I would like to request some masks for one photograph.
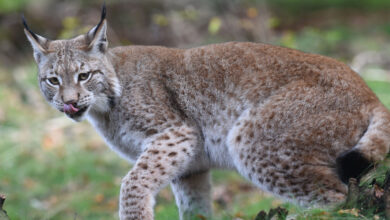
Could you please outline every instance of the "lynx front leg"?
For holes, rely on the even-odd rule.
[[[166,131],[156,135],[148,140],[143,152],[130,172],[125,177],[122,182],[120,200],[120,208],[119,212],[121,220],[153,220],[153,216],[154,197],[163,186],[167,185],[170,181],[178,176],[185,169],[194,153],[194,151],[197,141],[197,136],[195,130],[186,126],[181,127],[169,128],[165,129]]]
[[[172,189],[175,195],[177,205],[179,209],[180,217],[181,220],[185,220],[194,218],[199,214],[203,216],[207,217],[211,216],[211,203],[210,194],[211,188],[210,177],[210,173],[207,169],[207,171],[200,172],[180,177],[173,180],[171,184]]]

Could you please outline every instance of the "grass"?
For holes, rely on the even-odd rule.
[[[121,178],[130,170],[131,166],[106,147],[102,140],[87,123],[73,123],[64,116],[52,109],[43,99],[37,87],[35,68],[31,63],[22,67],[8,71],[0,68],[0,145],[0,192],[8,196],[4,207],[12,220],[28,219],[117,219],[118,199]],[[218,170],[213,172],[214,192],[213,196],[215,219],[253,219],[260,210],[266,210],[281,204],[297,215],[297,219],[332,217],[336,216],[350,219],[355,217],[350,214],[335,214],[328,210],[303,210],[291,204],[282,203],[278,200],[262,192],[251,185],[234,172]],[[158,194],[156,208],[156,219],[177,219],[178,215],[174,200],[169,188],[165,188]],[[368,85],[375,91],[380,99],[389,107],[390,103],[390,82],[368,81]]]

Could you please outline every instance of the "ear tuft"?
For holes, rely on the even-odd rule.
[[[39,40],[36,34],[33,32],[32,31],[28,26],[24,16],[24,14],[22,14],[22,22],[25,29],[30,33],[33,38],[37,41]]]
[[[104,2],[102,7],[101,20],[104,20],[106,17],[106,3]]]
[[[34,52],[34,57],[38,64],[41,60],[41,57],[47,53],[47,49],[48,45],[50,42],[49,40],[41,36],[36,34],[29,28],[25,19],[24,15],[22,15],[22,23],[24,27],[24,31],[27,38],[31,44],[33,48]]]
[[[107,49],[108,45],[106,34],[107,25],[106,18],[106,7],[105,2],[102,7],[101,19],[99,23],[87,33],[86,37],[88,46],[87,47],[89,51],[96,52],[104,53]]]

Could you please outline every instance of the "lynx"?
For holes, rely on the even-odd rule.
[[[106,34],[106,10],[104,6],[100,22],[87,33],[68,40],[49,40],[32,32],[23,19],[25,33],[32,46],[38,69],[39,86],[46,100],[54,107],[75,121],[88,120],[114,151],[135,165],[123,179],[120,192],[119,219],[154,219],[154,198],[161,188],[170,183],[175,197],[181,219],[188,219],[197,214],[211,216],[210,184],[210,168],[225,168],[235,170],[261,189],[303,205],[327,205],[341,202],[345,197],[349,178],[357,178],[374,163],[385,158],[390,146],[390,113],[360,77],[346,65],[331,58],[260,43],[230,42],[189,49],[174,49],[156,46],[126,46],[109,49]]]

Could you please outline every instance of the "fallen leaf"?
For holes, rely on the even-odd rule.
[[[34,187],[35,186],[37,182],[34,180],[30,178],[25,178],[23,181],[23,185],[26,189],[30,189]]]
[[[254,18],[258,16],[258,10],[256,8],[252,7],[251,7],[247,9],[247,16],[250,18]]]
[[[200,214],[198,214],[197,217],[202,220],[206,220],[208,219],[204,216]]]
[[[107,203],[106,208],[109,210],[117,210],[118,208],[118,200],[117,198],[114,198],[110,199]]]
[[[104,199],[104,195],[102,194],[97,194],[94,199],[95,202],[97,203],[101,203]]]
[[[355,208],[351,209],[343,209],[338,211],[339,214],[349,214],[353,215],[357,217],[359,216],[359,210]]]
[[[235,213],[234,217],[237,218],[243,218],[245,216],[242,212],[238,212],[236,213]]]
[[[374,184],[374,194],[376,198],[380,198],[382,197],[384,193],[384,189],[383,189],[376,184]]]

